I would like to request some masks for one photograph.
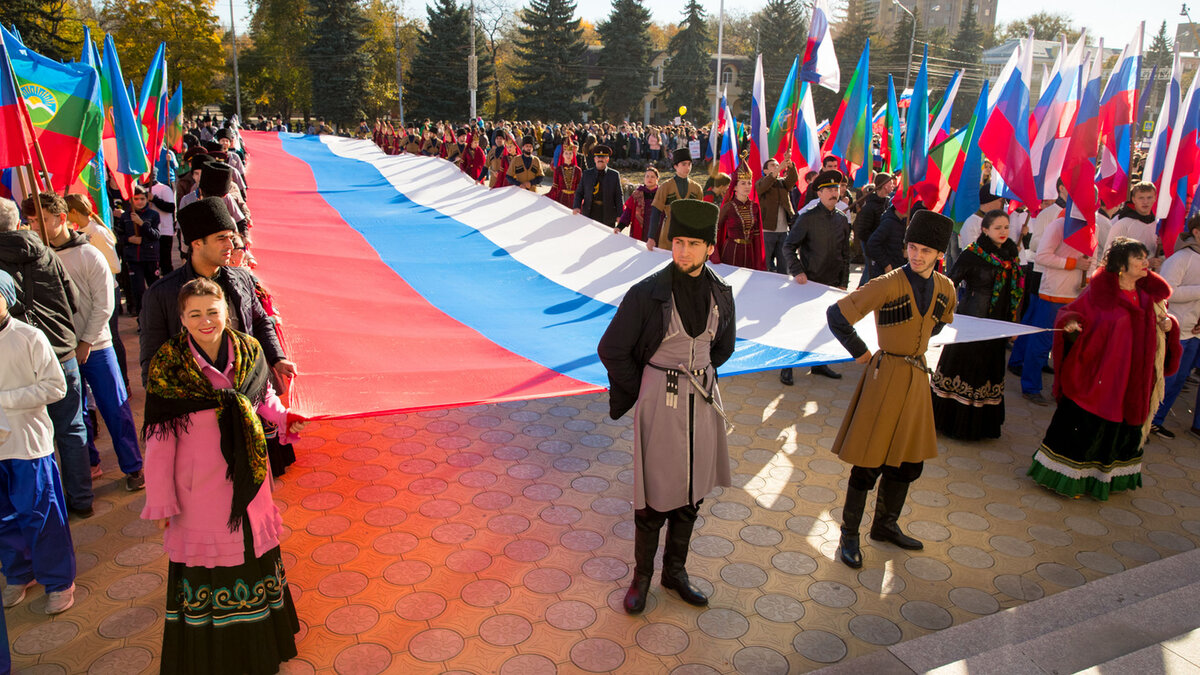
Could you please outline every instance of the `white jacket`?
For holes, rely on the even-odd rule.
[[[1079,266],[1079,258],[1083,255],[1072,247],[1063,242],[1063,234],[1064,218],[1058,217],[1046,225],[1039,242],[1035,259],[1035,264],[1043,269],[1039,291],[1039,295],[1061,298],[1075,298],[1080,294],[1083,275],[1083,271]]]
[[[1037,216],[1030,221],[1030,231],[1031,235],[1028,253],[1022,257],[1023,262],[1034,262],[1034,271],[1039,273],[1045,270],[1035,262],[1035,258],[1041,238],[1048,224],[1062,215],[1063,208],[1054,202],[1042,209]]]
[[[1150,257],[1157,257],[1158,245],[1158,238],[1157,234],[1158,224],[1157,220],[1151,223],[1145,223],[1135,218],[1123,217],[1112,222],[1107,239],[1105,239],[1103,248],[1105,251],[1110,248],[1115,238],[1122,236],[1138,240],[1147,247]],[[1096,216],[1099,220],[1100,215]]]
[[[91,344],[93,350],[97,351],[112,346],[112,341],[109,324],[115,305],[113,286],[114,279],[103,256],[97,248],[88,244],[81,234],[73,233],[72,240],[66,248],[54,248],[55,252],[63,264],[75,288],[75,311],[72,317],[77,340]]]
[[[11,431],[0,444],[0,460],[18,459],[29,460],[51,455],[54,450],[52,425],[46,406],[62,399],[66,393],[66,380],[61,366],[55,356],[47,339],[41,331],[14,318],[9,318],[7,326],[0,330],[0,373],[0,408],[7,420]]]
[[[1172,291],[1169,301],[1169,310],[1178,320],[1182,332],[1181,339],[1193,338],[1191,331],[1200,319],[1200,254],[1191,248],[1179,246],[1175,253],[1165,260],[1161,269],[1161,276],[1170,284]]]

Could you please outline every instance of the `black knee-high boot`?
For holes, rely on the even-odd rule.
[[[899,527],[897,521],[905,502],[909,483],[890,480],[884,475],[880,482],[874,522],[872,524],[870,535],[875,540],[890,542],[905,550],[923,550],[923,543],[903,533]]]
[[[850,486],[847,490],[845,502],[843,509],[843,524],[841,528],[840,550],[839,555],[841,561],[848,566],[855,569],[861,568],[863,563],[860,547],[859,527],[864,513],[867,495],[868,491]]]
[[[698,606],[708,605],[708,598],[701,590],[691,583],[685,567],[690,544],[690,540],[698,510],[695,506],[687,506],[672,510],[668,517],[667,539],[664,548],[663,569],[661,577],[662,587],[676,591],[685,602]]]
[[[624,600],[624,608],[627,613],[636,614],[643,611],[648,597],[653,571],[653,561],[658,545],[659,535],[666,515],[649,509],[635,511],[634,575]]]

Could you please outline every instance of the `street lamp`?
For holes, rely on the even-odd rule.
[[[915,43],[915,35],[917,27],[917,21],[914,13],[906,7],[898,0],[892,0],[893,4],[901,9],[911,17],[913,23],[912,32],[910,38],[910,47],[908,57],[908,61],[906,69],[906,76],[904,90],[908,90],[911,72],[911,65]]]

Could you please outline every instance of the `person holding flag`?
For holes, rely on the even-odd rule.
[[[798,184],[799,178],[795,163],[789,158],[785,158],[782,164],[774,159],[768,159],[763,166],[763,174],[755,186],[763,219],[762,225],[767,271],[786,274],[786,260],[783,254],[783,245],[796,212],[788,195]],[[781,171],[785,177],[780,178]]]

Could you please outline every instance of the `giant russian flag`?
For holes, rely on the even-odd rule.
[[[1124,49],[1100,99],[1100,145],[1096,181],[1101,203],[1110,210],[1120,207],[1128,199],[1129,191],[1134,126],[1137,114],[1144,22],[1138,25],[1133,38]]]
[[[595,349],[627,288],[669,263],[668,251],[647,252],[642,243],[575,214],[542,196],[515,188],[491,190],[476,185],[455,166],[438,158],[384,154],[371,141],[245,131],[243,137],[255,160],[249,171],[271,177],[251,191],[258,273],[281,313],[287,352],[302,371],[293,388],[294,404],[321,417],[347,417],[594,392],[605,389],[607,377]],[[844,293],[818,284],[797,285],[788,276],[718,265],[714,268],[734,287],[739,337],[734,355],[720,370],[723,377],[759,370],[849,360],[826,326],[824,311]],[[943,342],[980,340],[1036,330],[1010,323],[958,317],[938,338]],[[876,343],[872,322],[862,322],[858,329],[869,344]]]

